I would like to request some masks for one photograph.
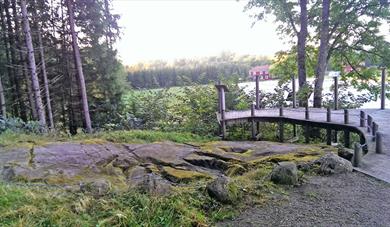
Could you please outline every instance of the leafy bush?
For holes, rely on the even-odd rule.
[[[24,122],[19,118],[1,118],[0,116],[0,134],[6,131],[9,131],[19,133],[37,133],[37,134],[41,132],[41,127],[39,123],[40,122],[34,121]]]

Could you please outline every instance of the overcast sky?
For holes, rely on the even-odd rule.
[[[275,31],[276,27],[273,23],[260,22],[251,27],[253,21],[248,14],[243,12],[243,3],[232,0],[181,0],[154,0],[114,0],[114,12],[121,15],[120,24],[123,28],[123,35],[117,46],[122,60],[126,64],[131,64],[146,60],[162,59],[171,60],[178,58],[186,58],[216,55],[224,51],[230,51],[243,54],[271,55],[287,46],[278,37]]]
[[[114,0],[114,12],[121,15],[120,24],[123,33],[122,38],[117,45],[120,56],[124,64],[133,64],[138,62],[158,59],[171,60],[178,58],[187,58],[217,55],[223,51],[230,51],[241,54],[271,55],[280,50],[289,48],[289,44],[279,38],[276,32],[276,26],[271,20],[266,22],[259,22],[253,27],[251,26],[253,21],[249,14],[243,11],[244,5],[243,1],[238,2],[234,0]],[[388,27],[385,32],[389,33]]]

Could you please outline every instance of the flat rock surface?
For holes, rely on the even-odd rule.
[[[197,146],[165,142],[146,144],[125,144],[103,143],[94,144],[79,142],[55,143],[39,146],[34,146],[23,148],[0,148],[0,172],[3,176],[1,178],[9,180],[11,176],[18,180],[33,182],[44,182],[52,184],[76,185],[81,182],[105,179],[115,186],[118,184],[124,188],[139,183],[132,176],[137,167],[142,167],[146,172],[141,178],[146,179],[152,175],[158,176],[174,184],[194,181],[200,178],[210,179],[222,175],[232,175],[244,173],[255,161],[276,155],[284,155],[292,153],[301,157],[302,153],[310,156],[325,152],[330,148],[326,147],[276,143],[259,141],[255,142],[246,141],[238,142],[218,141]]]
[[[357,172],[335,175],[330,177],[322,176],[316,176],[311,178],[303,185],[289,190],[288,197],[278,198],[273,199],[264,205],[255,207],[245,210],[235,219],[222,222],[217,224],[217,226],[389,226],[390,222],[390,184],[375,179]]]

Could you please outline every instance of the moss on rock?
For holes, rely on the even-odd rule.
[[[163,174],[166,178],[173,182],[181,183],[182,182],[184,183],[192,181],[199,179],[204,179],[211,178],[211,176],[205,173],[189,170],[183,170],[174,168],[172,167],[166,166],[162,168]]]

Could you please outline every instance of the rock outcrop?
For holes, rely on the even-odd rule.
[[[186,185],[191,182],[198,181],[208,182],[215,180],[214,184],[210,185],[210,190],[221,188],[226,180],[220,176],[235,176],[244,174],[262,163],[269,162],[296,161],[302,160],[307,161],[316,159],[324,152],[324,148],[313,146],[264,142],[237,142],[219,141],[196,146],[165,142],[146,144],[85,143],[79,142],[58,143],[20,148],[0,150],[0,180],[9,181],[17,181],[38,182],[75,187],[82,185],[81,190],[96,196],[100,196],[113,190],[127,190],[135,189],[157,194],[168,194],[174,186]],[[216,198],[221,201],[226,201],[230,199]],[[336,166],[334,171],[338,172],[340,167]],[[329,169],[334,165],[328,163]],[[218,198],[221,193],[215,193]]]

